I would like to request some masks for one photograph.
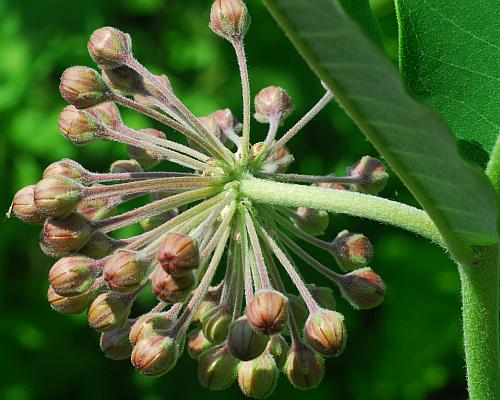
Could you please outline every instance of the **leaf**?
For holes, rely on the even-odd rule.
[[[499,4],[497,0],[434,1],[430,0],[396,0],[396,6],[400,31],[400,67],[404,77],[410,88],[428,105],[443,116],[457,137],[473,144],[480,144],[490,155],[500,130],[500,92],[498,88],[500,80],[500,57],[498,36]],[[479,154],[476,150],[472,155],[475,160]]]
[[[455,140],[448,127],[439,116],[412,98],[406,91],[397,70],[348,17],[337,0],[264,0],[270,11],[317,75],[331,88],[338,101],[376,148],[386,159],[433,220],[444,237],[448,247],[456,257],[469,257],[468,246],[493,243],[497,241],[495,196],[487,179],[479,169],[468,164],[460,157]]]

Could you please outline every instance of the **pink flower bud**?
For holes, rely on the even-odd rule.
[[[59,87],[60,92],[63,98],[69,103],[73,105],[77,108],[85,108],[94,106],[106,100],[108,96],[108,88],[97,71],[87,67],[76,66],[66,69],[62,74]]]
[[[105,68],[115,68],[123,65],[127,58],[131,56],[131,40],[129,35],[111,27],[104,27],[98,29],[92,33],[87,45],[89,53],[93,60],[99,65]]]
[[[35,185],[29,185],[19,190],[15,195],[13,200],[11,209],[15,216],[21,220],[26,223],[35,224],[42,224],[46,217],[37,209],[34,199],[34,191]]]
[[[255,106],[255,112],[254,116],[256,120],[262,123],[269,123],[273,119],[277,119],[279,123],[292,113],[293,107],[292,100],[285,90],[279,87],[271,86],[263,89],[255,96],[254,104]]]
[[[339,313],[335,311],[321,309],[309,315],[304,328],[304,337],[307,343],[316,351],[322,355],[328,357],[340,354],[344,349],[347,337],[344,321],[344,317]]]
[[[250,22],[250,17],[246,6],[244,2],[240,0],[215,0],[211,8],[210,23],[210,28],[218,35],[228,40],[240,40],[247,32]]]
[[[380,276],[367,267],[355,270],[343,276],[340,282],[342,295],[349,301],[354,308],[361,309],[368,309],[376,307],[383,301],[385,294],[385,284]]]
[[[357,191],[374,195],[379,193],[385,186],[388,179],[388,175],[382,162],[375,158],[369,156],[365,156],[355,164],[348,168],[347,167],[347,172],[350,176],[355,177],[360,179],[360,183],[353,184],[352,188]]]
[[[334,241],[331,244],[332,253],[339,265],[344,271],[348,271],[365,266],[370,262],[373,256],[373,247],[369,239],[365,236],[361,234],[354,234],[344,230],[338,234]]]
[[[53,265],[49,272],[49,281],[54,291],[59,295],[68,297],[80,295],[90,290],[96,276],[95,269],[93,262],[90,258],[79,256],[68,256],[60,259]]]
[[[264,289],[256,293],[252,302],[247,306],[246,315],[251,325],[259,332],[266,335],[272,335],[281,332],[287,322],[288,316],[288,300],[283,294],[274,290]]]
[[[191,274],[193,270],[197,268],[199,264],[199,252],[197,242],[188,235],[174,232],[167,235],[162,241],[156,253],[156,257],[163,269],[168,273],[174,276],[179,276]]]

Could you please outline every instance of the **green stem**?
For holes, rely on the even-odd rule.
[[[405,204],[370,195],[347,191],[321,188],[317,187],[276,182],[254,178],[246,178],[241,181],[240,193],[257,203],[263,203],[293,207],[301,206],[338,213],[343,213],[359,217],[371,219],[399,227],[418,234],[444,247],[444,242],[437,228],[427,214],[423,211]]]

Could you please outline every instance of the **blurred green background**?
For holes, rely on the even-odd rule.
[[[207,26],[210,2],[197,0],[116,0],[110,1],[0,0],[0,155],[1,209],[7,211],[13,195],[20,187],[38,181],[46,164],[69,156],[94,171],[105,171],[113,160],[126,157],[125,147],[119,144],[97,143],[84,147],[74,147],[57,132],[57,116],[64,104],[57,90],[59,75],[70,65],[93,65],[86,51],[86,39],[95,28],[105,25],[116,26],[132,35],[135,55],[155,73],[167,73],[179,95],[196,114],[203,115],[222,107],[229,107],[241,117],[239,78],[230,46],[210,32]],[[414,236],[388,226],[341,216],[333,216],[327,237],[331,237],[344,228],[365,233],[373,240],[376,251],[372,267],[382,275],[388,287],[386,301],[376,310],[356,312],[339,300],[339,308],[346,316],[349,333],[348,347],[340,357],[327,361],[325,379],[317,389],[305,393],[292,389],[285,377],[281,377],[273,399],[381,399],[437,399],[466,399],[460,325],[459,282],[454,266],[440,249]],[[52,261],[42,254],[37,244],[38,228],[12,219],[0,223],[0,399],[11,400],[47,399],[126,399],[155,400],[175,398],[190,399],[243,398],[236,385],[221,393],[207,391],[198,384],[195,362],[185,355],[172,372],[158,379],[142,377],[125,361],[119,362],[106,359],[98,348],[98,335],[87,327],[85,316],[66,317],[53,312],[46,301],[47,273]],[[285,125],[289,126],[322,95],[321,86],[258,0],[248,0],[253,23],[246,40],[253,93],[270,84],[283,86],[295,101],[296,109]],[[296,158],[292,171],[323,174],[344,169],[365,154],[377,154],[338,106],[332,104],[289,145]],[[397,38],[395,18],[390,0],[378,0],[373,5],[382,27],[389,56],[396,62]],[[411,197],[393,173],[383,196],[413,204]],[[124,120],[133,127],[149,127],[151,122],[136,114],[124,112]],[[307,280],[325,285],[329,284],[317,274],[303,271]],[[264,135],[265,127],[254,122],[253,134],[256,141]]]

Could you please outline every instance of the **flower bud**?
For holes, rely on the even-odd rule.
[[[241,131],[242,125],[236,118],[232,113],[230,109],[226,108],[226,109],[217,110],[209,115],[217,124],[223,133],[230,132],[237,133]]]
[[[255,331],[250,324],[246,316],[242,316],[231,323],[227,338],[227,343],[229,350],[234,357],[240,360],[245,361],[253,360],[262,354],[266,348],[269,338],[269,337]]]
[[[339,355],[344,349],[347,337],[344,321],[344,317],[339,312],[323,309],[310,314],[310,315],[304,327],[304,338],[309,345],[317,352],[326,357]]]
[[[327,228],[329,223],[329,217],[327,212],[323,210],[317,210],[309,208],[303,207],[299,207],[294,218],[295,225],[300,229],[313,236],[317,236],[322,235]]]
[[[110,254],[115,250],[120,247],[120,241],[113,239],[107,235],[102,232],[98,231],[93,234],[89,240],[82,248],[78,250],[78,253],[96,260],[100,259]]]
[[[105,292],[98,295],[91,304],[88,311],[88,320],[89,324],[92,328],[102,332],[104,332],[112,330],[123,325],[126,321],[130,312],[130,304],[127,298],[124,297],[112,292]]]
[[[185,234],[174,232],[169,234],[164,238],[159,246],[156,257],[162,267],[167,273],[177,277],[189,274],[199,266],[199,250],[196,240]]]
[[[149,264],[141,254],[130,250],[117,250],[108,260],[104,267],[104,279],[109,288],[114,291],[125,292],[130,292],[139,286],[143,281],[145,279]]]
[[[382,191],[386,184],[388,179],[388,175],[382,162],[375,158],[368,156],[364,156],[355,164],[347,168],[347,172],[351,177],[360,178],[361,182],[352,185],[353,190],[361,192],[375,195]]]
[[[198,118],[201,123],[212,136],[217,138],[218,139],[223,143],[224,143],[226,139],[224,135],[223,134],[222,130],[216,120],[211,116],[203,116],[205,117],[200,117]]]
[[[194,359],[196,359],[205,351],[213,347],[213,344],[204,336],[203,332],[200,328],[196,328],[189,333],[187,341],[187,347],[189,355]]]
[[[371,260],[373,256],[373,247],[369,239],[365,236],[361,234],[354,234],[344,230],[338,234],[334,241],[331,244],[332,253],[340,267],[345,271],[350,271],[367,265]]]
[[[128,145],[127,149],[130,157],[134,159],[140,163],[142,167],[147,169],[152,168],[158,165],[160,161],[156,154],[148,150],[143,149],[132,145]],[[164,139],[166,138],[165,134],[158,130],[149,128],[151,129],[141,129],[140,132],[142,132],[153,137]]]
[[[59,89],[62,96],[67,102],[73,105],[77,108],[85,108],[94,106],[106,100],[107,98],[108,89],[98,72],[91,68],[79,66],[75,66],[65,70],[62,75],[60,81]]]
[[[89,304],[93,297],[93,292],[87,292],[77,296],[67,297],[61,296],[56,293],[50,285],[49,287],[47,297],[52,309],[62,314],[68,315],[71,314],[78,314],[86,310]]]
[[[148,376],[159,376],[166,373],[172,369],[175,365],[179,356],[179,346],[171,337],[158,335],[157,336],[141,340],[134,346],[131,357],[131,361],[134,367],[141,373]]]
[[[283,173],[287,170],[289,165],[294,161],[294,157],[284,145],[276,151],[267,156],[263,163],[261,167],[262,172],[270,174],[279,173]]]
[[[42,224],[46,217],[39,212],[36,206],[34,199],[34,191],[35,185],[29,185],[19,190],[15,195],[13,200],[11,209],[15,216],[21,220],[26,223],[35,224]],[[11,216],[8,214],[9,218]]]
[[[263,88],[255,97],[254,103],[256,112],[255,112],[254,116],[256,120],[262,123],[270,123],[271,120],[276,119],[281,122],[288,116],[289,116],[293,109],[293,104],[291,98],[284,89],[274,86]]]
[[[110,172],[113,173],[130,173],[143,172],[143,170],[139,163],[135,160],[118,160],[114,162],[113,162],[110,167]]]
[[[149,231],[158,227],[162,225],[178,215],[180,211],[177,209],[172,209],[162,213],[145,219],[139,222],[141,226],[144,231]]]
[[[153,274],[152,279],[152,290],[159,300],[169,303],[175,303],[184,300],[189,295],[196,283],[196,279],[193,273],[188,274],[177,277],[175,277],[167,273],[161,268],[157,268]]]
[[[215,307],[208,312],[204,315],[201,321],[203,332],[206,338],[211,342],[215,344],[219,344],[223,342],[226,338],[228,333],[229,326],[231,322],[231,316],[225,306],[220,305]]]
[[[113,68],[118,67],[124,64],[127,58],[131,56],[131,40],[129,35],[111,27],[104,27],[98,29],[93,32],[88,42],[87,47],[90,55],[95,62],[104,68]]]
[[[200,355],[198,359],[198,377],[202,385],[211,390],[223,390],[231,385],[235,378],[235,374],[238,361],[230,353],[226,345],[224,344],[207,350]]]
[[[96,118],[98,118],[102,124],[106,125],[116,130],[120,130],[123,126],[123,122],[121,118],[120,112],[118,108],[113,101],[107,101],[86,110],[87,111]]]
[[[324,375],[324,361],[322,357],[306,346],[302,344],[294,344],[288,356],[284,368],[286,375],[293,386],[299,389],[304,390],[311,389],[317,387],[322,380]]]
[[[82,166],[77,162],[70,159],[63,159],[49,165],[44,171],[43,178],[48,178],[62,176],[84,184],[88,184],[91,183],[87,178],[88,171]]]
[[[385,285],[381,277],[370,268],[366,267],[366,268],[357,269],[343,276],[340,282],[341,286],[340,286],[343,297],[347,299],[355,309],[368,309],[376,307],[383,301],[385,294]]]
[[[146,107],[154,109],[158,111],[163,112],[163,111],[158,105],[157,100],[159,99],[168,107],[175,109],[165,97],[163,91],[159,90],[157,86],[149,79],[143,79],[143,83],[144,89],[133,94],[133,97],[135,101]],[[171,92],[173,91],[170,81],[166,75],[154,75],[158,83],[163,87],[164,91]]]
[[[129,334],[131,325],[129,321],[125,326],[108,332],[101,333],[100,340],[100,348],[104,353],[106,357],[115,360],[123,360],[129,358],[131,354],[132,350],[132,346],[129,340]]]
[[[283,368],[285,364],[289,350],[288,344],[281,334],[271,336],[266,348],[266,352],[270,354],[273,358],[279,370]]]
[[[69,105],[64,108],[59,115],[58,124],[59,129],[63,136],[78,145],[85,145],[95,140],[99,137],[100,123],[86,111],[80,111],[72,105]]]
[[[240,40],[246,33],[250,24],[250,17],[245,3],[241,0],[215,0],[212,5],[210,19],[210,27],[214,33],[228,40]]]
[[[58,295],[68,297],[80,295],[90,290],[91,287],[95,279],[95,268],[91,259],[86,257],[78,256],[68,256],[60,259],[53,265],[49,272],[49,280],[53,289]]]
[[[80,201],[76,209],[78,213],[86,217],[87,219],[95,221],[100,220],[111,217],[116,214],[116,198],[110,197],[106,197],[104,198],[97,198],[88,200],[84,199]]]
[[[201,322],[201,319],[216,306],[219,299],[218,297],[216,298],[213,296],[209,296],[207,293],[207,295],[200,305],[194,316],[193,321],[194,322]]]
[[[333,294],[333,290],[328,287],[320,287],[313,284],[308,284],[307,287],[309,291],[313,297],[316,302],[323,308],[331,310],[334,310],[336,306],[336,302]]]
[[[273,357],[269,354],[264,354],[250,361],[242,362],[238,363],[237,374],[239,387],[245,395],[255,399],[264,399],[271,395],[275,390],[279,376],[279,371]]]
[[[73,180],[62,176],[45,178],[38,182],[34,188],[34,202],[39,212],[43,213],[44,215],[57,217],[66,215],[71,212],[82,198],[82,186]]]
[[[288,301],[286,297],[278,291],[266,289],[262,289],[256,293],[254,298],[251,303],[247,306],[246,313],[248,320],[255,330],[266,335],[272,335],[281,332],[287,322],[288,314]]]
[[[102,76],[105,83],[115,91],[125,96],[133,95],[136,93],[143,93],[145,90],[142,77],[134,70],[127,66],[123,65],[118,67],[110,69],[104,69],[102,72]]]
[[[345,184],[326,182],[319,182],[314,185],[321,188],[329,189],[338,190],[348,190],[348,188]]]
[[[87,219],[77,213],[73,213],[63,218],[49,218],[45,221],[41,235],[40,244],[45,253],[51,256],[61,257],[69,253],[78,251],[81,248],[88,242],[92,234],[92,228]]]
[[[139,317],[134,323],[131,328],[129,335],[129,339],[134,347],[140,340],[147,339],[154,337],[163,333],[172,325],[172,320],[166,317],[164,313],[154,312],[150,312]]]

